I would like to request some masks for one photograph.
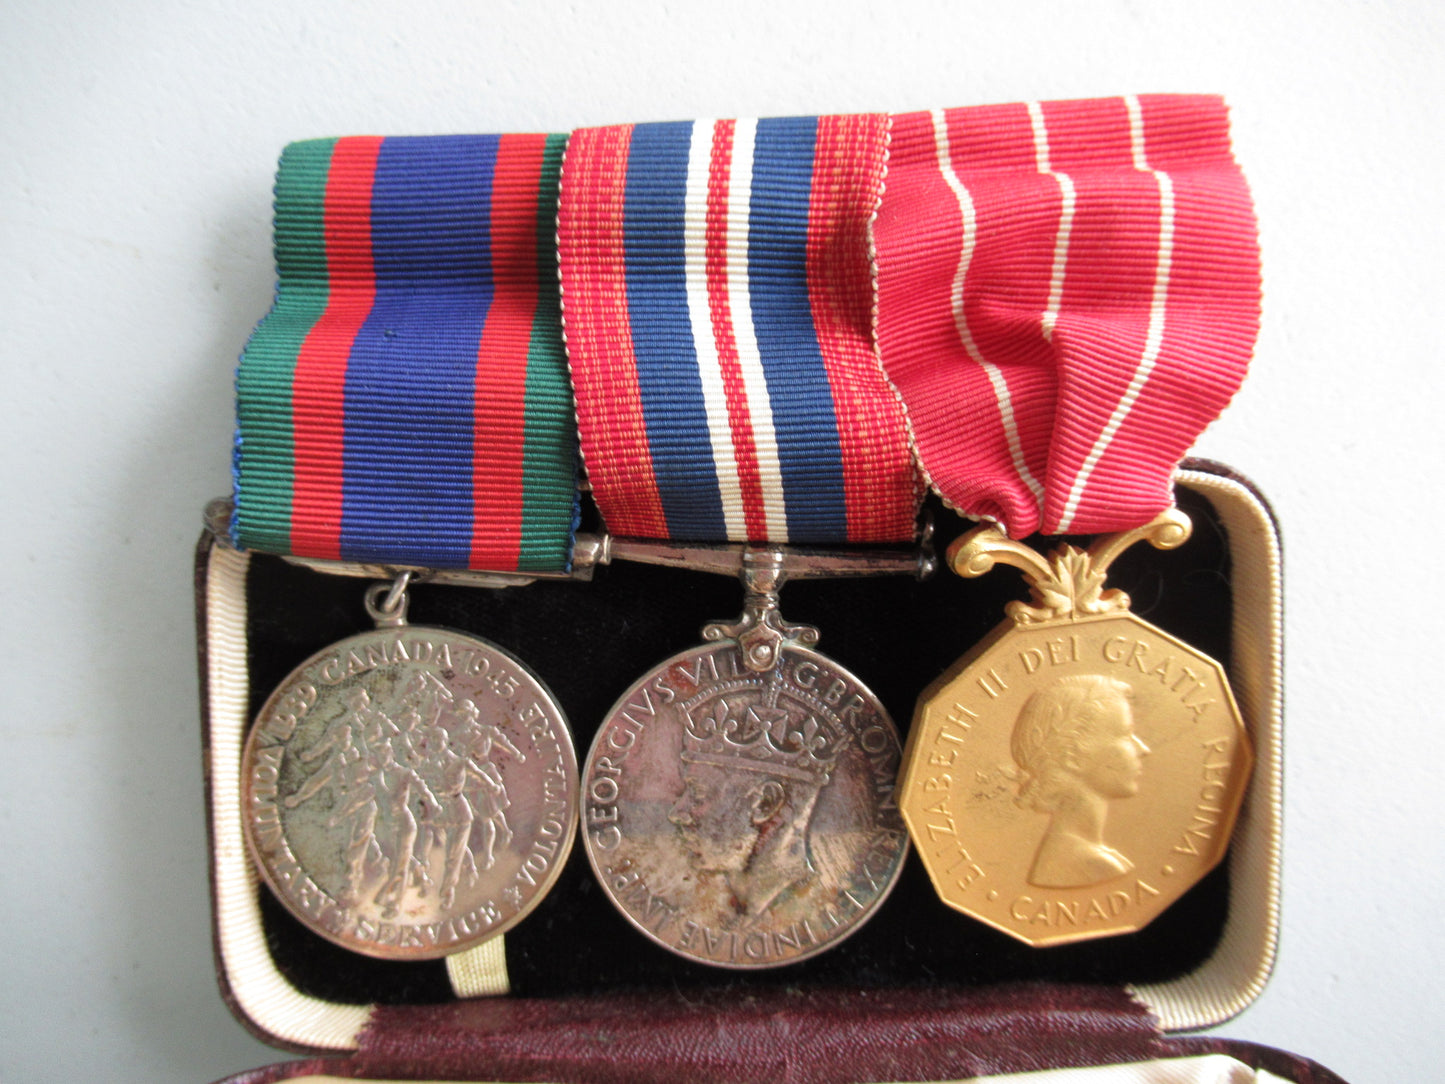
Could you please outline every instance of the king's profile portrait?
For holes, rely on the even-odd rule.
[[[819,876],[809,835],[820,794],[829,785],[845,736],[828,714],[800,700],[762,695],[758,690],[742,687],[695,705],[687,714],[681,754],[682,789],[668,815],[697,870],[725,877],[736,912],[745,917],[761,915],[789,890],[796,891]]]

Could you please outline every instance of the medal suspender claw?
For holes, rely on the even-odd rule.
[[[1034,601],[1010,603],[1007,620],[924,691],[917,706],[899,789],[904,817],[935,886],[946,904],[1032,946],[1056,945],[1138,930],[1178,899],[1224,856],[1253,759],[1244,725],[1220,665],[1129,612],[1128,596],[1103,586],[1108,565],[1141,537],[1164,549],[1185,544],[1190,521],[1171,507],[1173,470],[1196,435],[1221,410],[1242,380],[1259,322],[1259,257],[1248,191],[1230,153],[1226,112],[1218,99],[1165,97],[1025,104],[896,116],[888,191],[877,225],[880,348],[884,365],[906,404],[924,469],[944,501],[967,517],[992,521],[951,545],[947,563],[959,576],[979,576],[1001,561],[1024,569]],[[1100,535],[1086,551],[1063,544],[1047,555],[1013,539],[1038,532]]]
[[[504,993],[508,984],[500,937],[541,901],[561,870],[575,835],[578,769],[562,709],[537,676],[507,650],[468,633],[408,623],[409,590],[419,582],[500,587],[547,577],[585,578],[598,552],[574,547],[577,489],[576,435],[560,333],[552,227],[564,136],[321,139],[292,145],[283,153],[276,185],[277,300],[246,346],[239,368],[235,503],[212,511],[220,538],[328,573],[388,580],[365,590],[366,608],[376,627],[334,643],[300,664],[269,697],[248,734],[243,763],[243,810],[248,842],[262,877],[291,913],[317,934],[364,955],[401,960],[444,957],[457,994]]]

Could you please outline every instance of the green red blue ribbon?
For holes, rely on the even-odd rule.
[[[275,304],[245,347],[239,371],[234,540],[245,547],[322,559],[532,571],[566,568],[577,514],[576,433],[561,336],[553,228],[564,136],[510,135],[408,138],[358,137],[295,143],[283,153],[276,184],[276,251],[279,279]]]

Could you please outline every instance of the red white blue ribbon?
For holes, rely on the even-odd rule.
[[[882,374],[873,340],[873,290],[869,227],[880,197],[887,145],[887,117],[862,116],[678,122],[579,130],[571,138],[564,164],[558,228],[564,319],[584,456],[595,499],[610,529],[618,534],[679,539],[793,542],[869,542],[908,539],[913,533],[918,489],[900,406]]]

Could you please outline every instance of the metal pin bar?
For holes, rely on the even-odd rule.
[[[610,559],[672,567],[736,576],[754,566],[765,563],[790,580],[828,578],[855,578],[885,575],[911,575],[921,579],[931,575],[936,563],[930,545],[926,542],[914,548],[832,550],[772,544],[680,544],[663,541],[614,537],[609,539]]]
[[[331,560],[282,555],[287,562],[325,574],[391,581],[408,572],[413,583],[490,588],[524,586],[539,580],[591,581],[595,568],[617,560],[737,576],[763,562],[788,579],[851,578],[887,575],[911,575],[920,579],[930,576],[937,567],[931,544],[931,524],[925,522],[920,543],[913,548],[865,548],[842,550],[767,544],[724,543],[716,544],[682,544],[658,540],[615,537],[607,534],[580,533],[576,535],[570,571],[528,572],[429,568],[417,566]],[[219,498],[206,505],[205,525],[222,546],[231,546],[229,526],[233,505],[228,498]]]

